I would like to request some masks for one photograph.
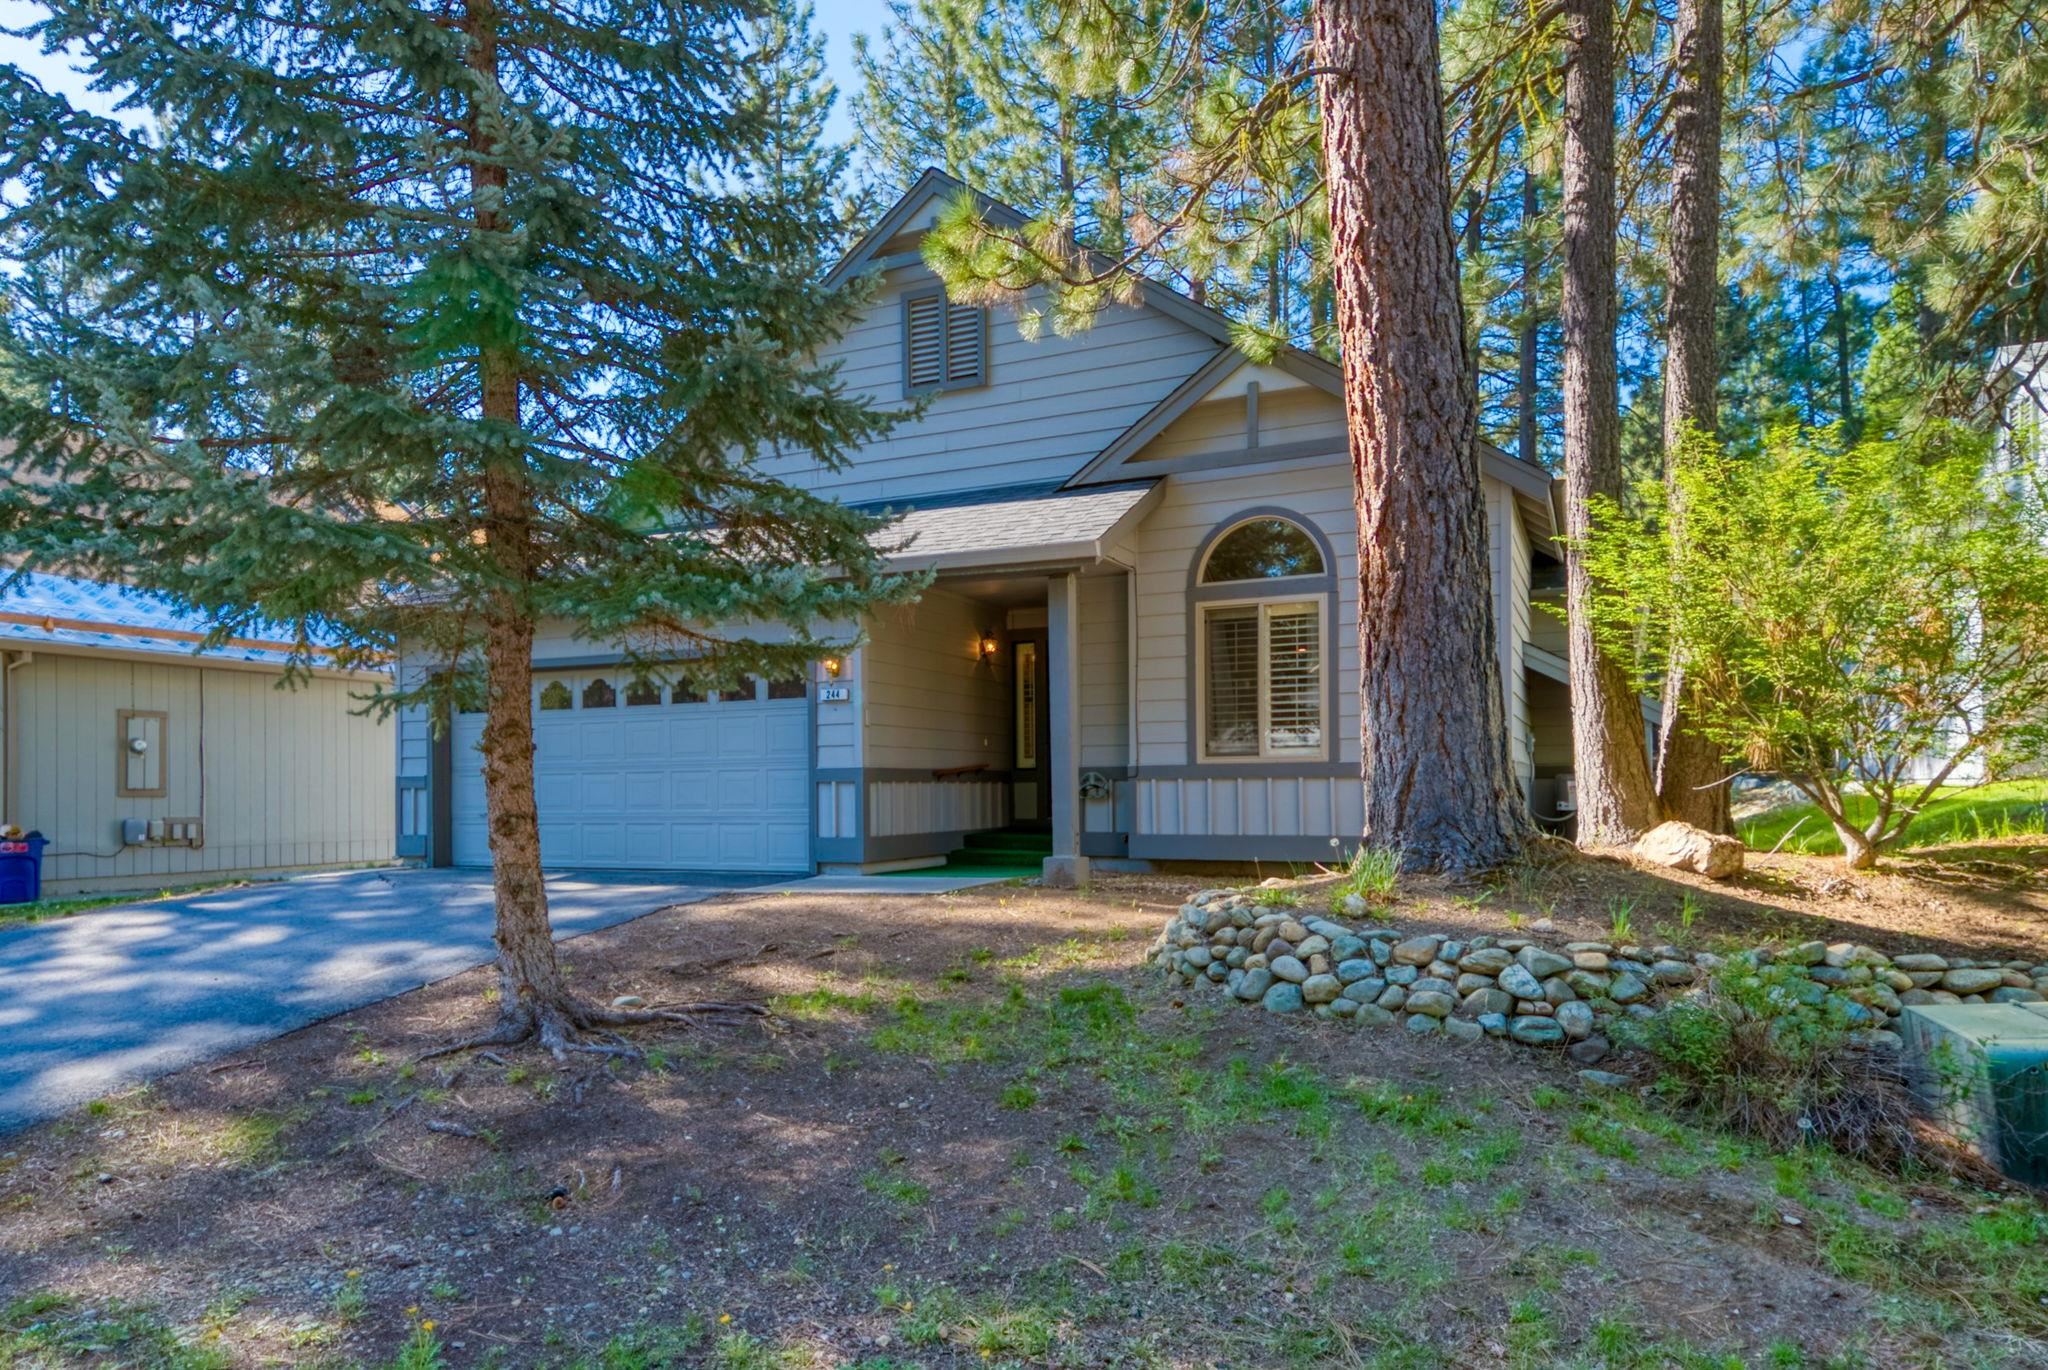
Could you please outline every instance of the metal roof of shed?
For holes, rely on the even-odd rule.
[[[105,650],[285,667],[290,659],[291,644],[283,639],[235,638],[216,646],[200,646],[210,627],[204,618],[177,607],[160,595],[134,587],[40,572],[24,572],[0,590],[0,646],[32,649],[38,647]]]

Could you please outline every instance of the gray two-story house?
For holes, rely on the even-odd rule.
[[[1092,860],[1327,860],[1360,833],[1357,577],[1350,464],[1337,367],[1299,350],[1256,364],[1233,348],[1226,318],[1156,284],[1074,336],[1027,337],[1014,313],[953,303],[920,257],[920,239],[960,183],[932,171],[887,212],[834,272],[879,274],[880,294],[834,352],[848,383],[886,405],[926,398],[925,411],[832,472],[799,455],[773,462],[773,474],[851,503],[910,510],[892,536],[912,535],[898,562],[936,575],[917,604],[876,614],[860,647],[796,680],[752,682],[717,697],[623,678],[616,646],[545,632],[535,648],[537,768],[544,860],[557,867],[785,872],[900,869],[937,863],[967,835],[1012,827],[1050,833],[1050,863],[1071,878]],[[1550,475],[1489,448],[1482,456],[1502,688],[1524,782],[1536,781],[1528,686],[1549,655],[1530,651],[1530,573],[1554,552]],[[418,714],[401,721],[399,796],[402,851],[449,865],[489,863],[476,747],[483,719],[465,714],[438,744]]]

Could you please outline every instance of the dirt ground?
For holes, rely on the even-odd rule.
[[[1696,1127],[1633,1092],[1592,1092],[1560,1055],[1293,1020],[1170,990],[1144,962],[1144,945],[1201,877],[1106,877],[1083,893],[1005,886],[941,897],[737,894],[565,943],[575,982],[592,998],[749,999],[774,1009],[759,1024],[642,1034],[647,1062],[554,1061],[531,1050],[406,1064],[422,1050],[489,1024],[492,979],[479,970],[300,1032],[0,1142],[0,1367],[52,1365],[845,1365],[1934,1366],[2048,1366],[2048,1217],[2032,1198],[1926,1175],[1899,1180],[1820,1153],[1780,1157]],[[1548,917],[1560,937],[1606,931],[1618,910],[1643,932],[1703,947],[1773,935],[2048,960],[2048,847],[2036,840],[1930,854],[1841,884],[1840,863],[1776,857],[1738,885],[1712,886],[1581,859],[1523,871],[1490,885],[1403,884],[1394,925],[1497,932]]]

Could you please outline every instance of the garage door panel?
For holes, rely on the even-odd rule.
[[[763,828],[756,824],[722,823],[718,829],[719,864],[736,868],[764,868],[766,863],[766,843]]]
[[[752,810],[760,807],[764,799],[763,777],[759,771],[726,766],[717,770],[718,807],[722,814],[737,810]]]
[[[581,759],[587,762],[617,761],[623,754],[621,734],[623,730],[620,722],[616,717],[582,723],[578,730]]]
[[[718,749],[721,760],[755,760],[767,754],[764,721],[757,713],[750,712],[734,719],[720,730]]]
[[[687,868],[712,869],[718,865],[714,823],[675,823],[670,825],[671,857],[677,865]]]
[[[581,775],[580,806],[585,813],[592,816],[607,815],[623,820],[631,810],[625,802],[625,777],[614,771],[591,770]]]
[[[668,804],[669,777],[659,770],[635,770],[624,775],[624,805],[629,813],[659,814]],[[648,753],[637,753],[643,757]]]
[[[628,865],[638,867],[660,867],[670,863],[669,825],[659,822],[635,822],[624,825],[625,858]]]
[[[707,758],[715,755],[713,727],[703,715],[709,712],[704,706],[683,706],[690,716],[671,721],[668,730],[667,755],[674,760],[682,762]]]
[[[766,771],[766,803],[771,809],[802,811],[806,805],[806,796],[809,786],[809,774],[807,769],[791,768],[779,768]]]
[[[582,684],[575,685],[576,709],[536,712],[536,796],[540,808],[542,860],[550,865],[655,869],[802,870],[810,863],[808,712],[802,700],[582,707]],[[454,741],[461,769],[454,785],[456,862],[481,866],[489,861],[480,765],[473,750],[483,721],[476,714],[458,717]]]
[[[807,823],[774,823],[767,826],[768,844],[766,855],[769,868],[801,867],[808,863],[810,854],[810,833]]]
[[[806,735],[809,722],[808,713],[791,709],[768,715],[764,721],[766,733],[765,745],[770,754],[801,755],[808,751]]]

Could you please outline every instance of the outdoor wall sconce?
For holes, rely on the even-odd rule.
[[[981,637],[978,645],[980,661],[988,662],[993,661],[997,654],[1000,644],[992,633],[984,633]]]
[[[821,663],[826,674],[829,678],[836,679],[840,677],[843,669],[843,660],[836,656],[823,658]]]

